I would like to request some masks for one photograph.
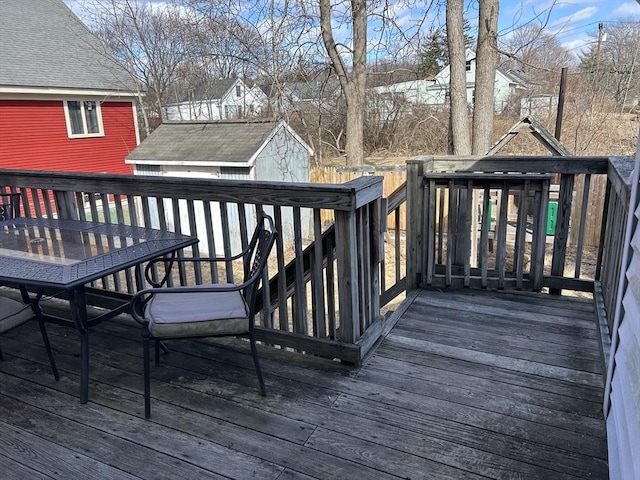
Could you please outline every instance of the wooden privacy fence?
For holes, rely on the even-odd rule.
[[[401,189],[406,183],[406,167],[403,162],[403,165],[385,166],[338,167],[327,166],[323,167],[312,167],[310,174],[310,178],[313,183],[320,183],[341,184],[363,176],[379,176],[383,178],[383,196],[386,198],[393,194],[396,190]],[[400,215],[397,218],[401,232],[406,230],[406,216],[404,210],[404,205],[401,205]],[[396,227],[396,218],[390,218],[388,226],[393,229]],[[329,216],[330,212],[326,212],[323,221],[329,222],[333,220]]]
[[[184,252],[184,256],[198,256],[200,247],[211,252],[237,253],[232,249],[235,243],[246,246],[257,208],[272,214],[281,234],[274,250],[261,292],[261,314],[257,337],[264,342],[357,364],[382,333],[382,319],[380,315],[380,267],[384,253],[383,236],[384,221],[381,178],[374,176],[358,178],[340,185],[300,184],[275,182],[252,182],[156,177],[0,170],[0,191],[21,192],[24,216],[83,219],[172,230],[183,233],[202,236],[201,245]],[[133,271],[129,271],[94,282],[90,301],[97,305],[107,305],[115,299],[126,300],[137,288]],[[173,272],[169,284],[202,283],[234,280],[234,266],[202,268],[198,262]],[[336,222],[324,226],[322,212],[329,212]],[[235,240],[229,232],[231,217],[238,226]],[[291,229],[284,225],[286,219],[292,219]]]

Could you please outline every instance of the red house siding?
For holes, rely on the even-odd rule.
[[[99,172],[131,174],[133,169],[123,161],[126,155],[137,146],[132,104],[128,102],[102,102],[101,107],[105,137],[69,139],[65,119],[63,101],[0,100],[0,168],[64,171]]]

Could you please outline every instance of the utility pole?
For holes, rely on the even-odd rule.
[[[598,27],[598,37],[596,51],[596,57],[595,72],[597,73],[599,69],[600,57],[601,44],[603,40],[603,32],[604,26],[603,22],[599,22]]]
[[[558,105],[557,110],[555,131],[555,135],[554,135],[557,140],[560,140],[562,124],[564,104],[565,102],[565,95],[567,76],[568,67],[562,67],[561,72],[561,77],[559,91]]]

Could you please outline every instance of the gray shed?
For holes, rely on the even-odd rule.
[[[126,157],[125,162],[134,165],[134,174],[191,177],[204,177],[245,180],[263,180],[301,182],[309,182],[309,158],[313,151],[284,121],[238,121],[210,121],[166,122],[162,124],[133,151]]]
[[[288,182],[309,182],[310,175],[309,160],[312,150],[284,121],[257,121],[237,120],[233,121],[206,121],[166,122],[162,124],[133,151],[126,157],[125,162],[132,164],[136,175],[152,175],[191,178],[210,178],[252,181],[258,180]],[[240,249],[239,217],[237,209],[228,206],[229,229],[231,236],[231,246],[236,252]],[[283,236],[287,237],[293,230],[293,213],[283,209]],[[213,225],[221,225],[220,205],[216,204],[212,206]],[[217,254],[222,252],[222,231],[214,231]],[[308,230],[309,212],[302,212],[303,235]],[[247,206],[246,214],[251,232],[255,212]],[[206,245],[206,231],[197,231],[201,247]],[[195,205],[197,215],[204,215],[203,205]],[[182,225],[189,225],[185,207]],[[171,229],[173,218],[166,218]],[[168,204],[165,212],[171,212]]]

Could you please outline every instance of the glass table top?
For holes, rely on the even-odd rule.
[[[197,238],[174,232],[141,227],[70,220],[34,218],[21,218],[0,222],[0,283],[16,282],[34,285],[55,285],[70,288],[135,265],[159,256],[173,252],[197,243]]]
[[[43,262],[69,265],[146,241],[146,239],[139,236],[114,235],[118,232],[103,232],[81,231],[71,228],[61,228],[27,225],[17,222],[12,225],[5,225],[0,231],[0,255],[9,255]]]

